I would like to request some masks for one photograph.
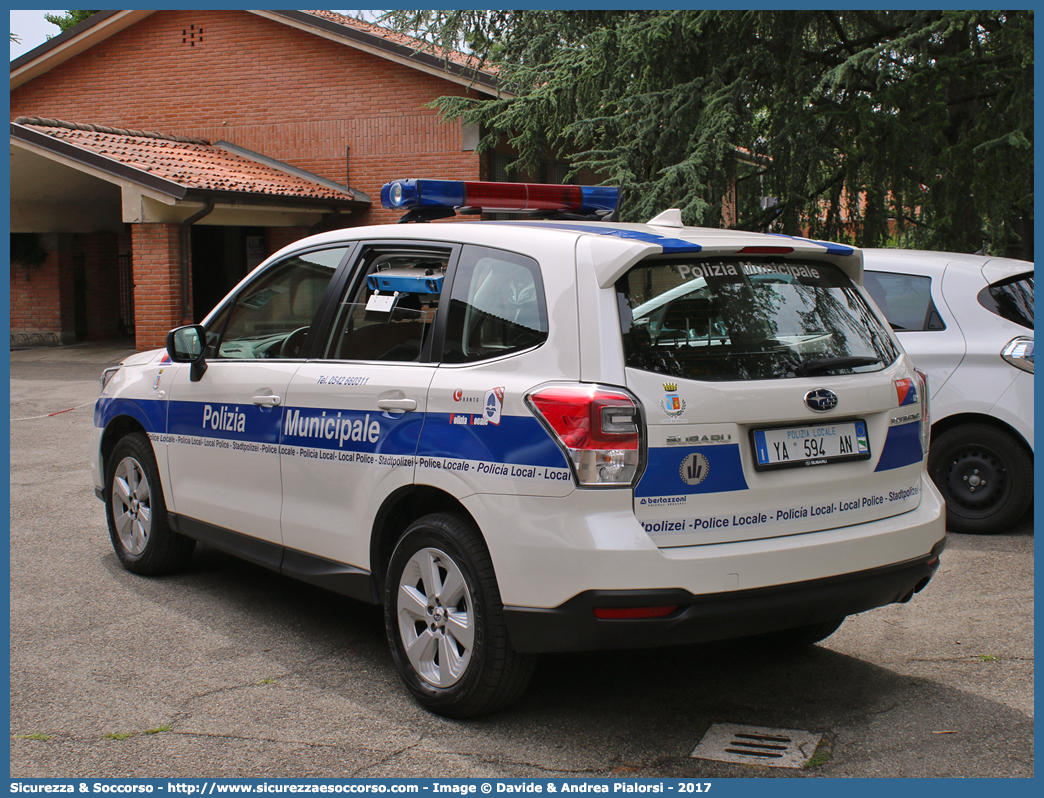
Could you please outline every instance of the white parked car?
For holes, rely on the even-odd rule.
[[[112,543],[126,569],[150,575],[186,566],[197,541],[384,608],[389,644],[404,683],[423,706],[462,718],[500,708],[522,693],[539,652],[644,647],[763,634],[770,643],[812,644],[831,634],[848,615],[910,598],[931,580],[944,544],[944,503],[925,471],[928,400],[923,381],[861,290],[862,254],[848,246],[681,225],[680,212],[668,211],[645,225],[600,221],[616,203],[614,190],[587,187],[407,180],[385,185],[381,201],[416,221],[452,216],[455,208],[538,211],[533,221],[361,226],[308,237],[278,252],[249,275],[200,324],[170,331],[166,350],[138,354],[108,374],[96,409],[92,466],[97,495],[105,501]]]
[[[1033,263],[1011,259],[940,252],[864,249],[865,287],[877,303],[915,364],[928,373],[931,398],[932,432],[929,468],[948,505],[948,527],[955,531],[985,533],[1006,531],[1025,514],[1033,499],[1034,349]]]

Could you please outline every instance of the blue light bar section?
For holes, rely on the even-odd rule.
[[[456,208],[464,205],[465,199],[464,183],[460,181],[451,181],[420,179],[404,179],[386,183],[381,189],[381,202],[383,207],[395,210],[428,207]]]
[[[585,211],[602,210],[613,211],[617,206],[619,199],[619,189],[615,187],[599,186],[580,186]]]
[[[391,272],[377,272],[367,276],[367,284],[370,291],[395,292],[406,294],[437,294],[441,293],[444,277],[442,274],[432,275],[407,275]]]

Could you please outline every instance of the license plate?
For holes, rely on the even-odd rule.
[[[752,431],[756,470],[795,467],[806,467],[853,460],[869,459],[871,455],[865,420],[850,421],[757,430]]]

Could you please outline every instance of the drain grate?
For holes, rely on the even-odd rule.
[[[801,730],[784,729],[748,726],[736,724],[713,724],[690,755],[694,758],[735,763],[758,764],[771,767],[792,768],[801,768],[811,759],[824,735]]]

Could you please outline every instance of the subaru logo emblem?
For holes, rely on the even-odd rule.
[[[834,409],[838,403],[838,396],[831,391],[826,389],[817,389],[807,393],[804,398],[806,405],[811,409],[818,412],[825,412]]]

